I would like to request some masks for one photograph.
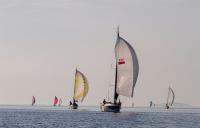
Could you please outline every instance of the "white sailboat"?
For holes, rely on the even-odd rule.
[[[135,52],[132,46],[124,39],[119,35],[119,29],[118,27],[117,42],[116,40],[115,51],[116,64],[115,79],[114,100],[114,102],[106,102],[104,98],[103,104],[102,102],[100,106],[102,112],[120,112],[121,107],[121,103],[119,99],[118,101],[118,96],[120,95],[128,97],[133,97],[134,88],[138,77],[139,70],[139,66],[137,57]]]
[[[61,106],[62,104],[62,99],[60,97],[58,106]]]
[[[168,93],[167,100],[165,108],[167,109],[171,108],[169,107],[172,106],[174,102],[175,98],[175,94],[172,88],[170,87],[169,86]]]
[[[89,88],[88,80],[87,79],[85,75],[81,72],[76,69],[75,76],[75,82],[74,89],[73,104],[70,100],[70,103],[69,108],[72,109],[76,109],[78,108],[78,104],[76,103],[80,102],[84,102],[83,101],[88,92]]]

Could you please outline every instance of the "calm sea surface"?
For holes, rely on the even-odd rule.
[[[35,106],[37,107],[14,106],[0,106],[0,128],[200,128],[200,109],[175,109],[167,110],[160,108],[148,109],[150,108],[123,108],[121,113],[110,113],[100,112],[98,107],[82,107],[78,110],[72,111],[74,110],[68,110],[67,107],[43,107]]]

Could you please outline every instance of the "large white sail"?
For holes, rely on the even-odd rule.
[[[174,102],[175,98],[175,96],[174,92],[171,87],[169,87],[167,99],[167,104],[168,106],[172,106]]]
[[[84,74],[81,72],[77,70],[76,69],[75,80],[74,95],[74,100],[79,101],[81,101],[82,102],[87,94],[89,89],[88,82],[88,81]]]
[[[117,79],[116,92],[117,94],[129,97],[133,97],[133,93],[134,89],[138,76],[139,70],[139,66],[137,57],[135,52],[132,46],[125,40],[119,36],[119,32],[118,35],[117,41],[115,47],[115,52],[117,67]]]

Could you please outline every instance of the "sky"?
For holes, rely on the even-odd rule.
[[[199,56],[200,52],[200,40],[199,36],[200,30],[200,7],[200,1],[196,0],[83,0],[1,0],[0,3],[0,98],[0,104],[30,104],[33,94],[36,98],[37,105],[52,105],[54,96],[59,97],[63,99],[63,103],[67,105],[73,96],[74,77],[76,67],[85,74],[88,79],[90,88],[84,102],[79,105],[99,105],[102,100],[107,97],[108,93],[112,84],[114,70],[110,66],[115,63],[114,46],[115,47],[117,26],[119,25],[120,29],[120,35],[130,43],[134,48],[137,54],[139,62],[139,76],[136,85],[133,99],[127,98],[123,98],[123,104],[131,105],[133,101],[136,106],[143,106],[148,105],[151,100],[157,104],[166,102],[168,87],[172,87],[176,96],[175,102],[179,102],[189,104],[195,106],[200,106],[199,94],[200,86],[199,76],[200,74],[200,60]]]

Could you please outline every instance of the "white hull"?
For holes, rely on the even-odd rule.
[[[102,112],[120,112],[121,106],[120,104],[108,103],[104,103],[106,104],[101,103],[100,108]]]

